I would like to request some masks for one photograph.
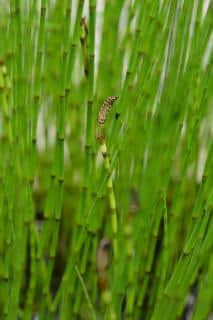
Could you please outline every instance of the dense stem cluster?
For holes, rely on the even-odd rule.
[[[212,297],[213,257],[212,253],[213,235],[212,213],[213,193],[212,189],[213,171],[212,114],[212,34],[211,25],[212,2],[203,0],[180,1],[136,0],[28,0],[0,1],[0,28],[1,32],[0,51],[0,319],[13,320],[121,319],[168,320],[188,319],[201,320],[207,319],[211,311]]]

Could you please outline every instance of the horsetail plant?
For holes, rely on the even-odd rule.
[[[123,319],[166,320],[204,320],[212,318],[212,250],[213,238],[212,209],[213,198],[212,89],[212,2],[208,0],[174,1],[142,0],[14,0],[0,0],[0,256],[0,319],[11,320]]]
[[[110,164],[110,157],[108,153],[104,135],[103,131],[106,120],[107,112],[109,111],[117,97],[113,96],[106,98],[99,112],[97,121],[98,123],[98,134],[97,139],[100,144],[100,147],[101,151],[104,161],[105,168],[107,172],[108,177],[107,186],[109,194],[109,198],[111,214],[111,219],[113,235],[114,239],[113,240],[113,249],[114,257],[117,258],[118,252],[117,241],[116,236],[117,238],[118,227],[117,216],[116,209],[117,211],[116,204],[115,194],[114,192],[112,174]]]

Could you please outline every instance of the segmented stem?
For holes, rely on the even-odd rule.
[[[113,251],[115,259],[117,258],[118,252],[117,236],[118,230],[117,208],[115,194],[113,184],[113,176],[112,178],[113,173],[111,169],[110,161],[110,157],[108,151],[105,139],[103,132],[103,127],[106,121],[106,116],[108,112],[111,108],[115,100],[117,100],[117,97],[113,96],[106,98],[100,110],[98,117],[98,126],[99,132],[97,138],[100,144],[100,148],[102,156],[103,156],[105,169],[107,173],[108,177],[107,185],[111,215],[111,221],[113,237]]]

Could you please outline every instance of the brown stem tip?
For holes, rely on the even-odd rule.
[[[105,123],[107,114],[111,108],[113,104],[118,98],[117,96],[111,96],[107,98],[106,98],[103,103],[99,112],[97,121],[99,125],[103,125]]]

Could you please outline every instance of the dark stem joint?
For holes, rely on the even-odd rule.
[[[64,182],[64,178],[63,177],[59,177],[58,179],[58,183],[61,184],[65,183]]]
[[[115,117],[116,121],[120,116],[120,113],[118,112],[116,112]]]

